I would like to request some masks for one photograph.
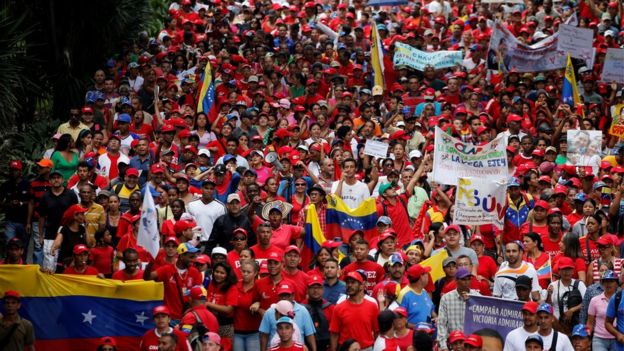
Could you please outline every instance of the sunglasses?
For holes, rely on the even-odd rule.
[[[233,241],[244,241],[248,239],[245,237],[235,237],[234,236]]]
[[[305,186],[308,184],[302,183],[297,183],[294,185],[299,186]]]

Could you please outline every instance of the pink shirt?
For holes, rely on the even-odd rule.
[[[301,233],[301,227],[286,224],[282,224],[279,228],[272,230],[272,236],[270,241],[271,245],[276,246],[282,250],[285,250],[287,246],[291,245],[291,241],[299,238]]]
[[[589,305],[588,314],[595,316],[594,335],[601,338],[610,339],[614,339],[614,336],[607,331],[604,325],[606,317],[606,312],[609,301],[606,297],[604,293],[599,295],[592,298]]]

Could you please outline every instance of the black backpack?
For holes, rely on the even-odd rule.
[[[578,287],[580,281],[576,279],[572,286],[572,290],[568,290],[561,295],[559,302],[559,306],[560,318],[563,319],[564,309],[564,305],[566,308],[568,310],[579,305],[583,303],[583,297]],[[572,325],[578,324],[578,318],[580,313],[576,312],[572,318],[573,322]]]
[[[206,327],[201,319],[195,311],[191,310],[191,313],[195,316],[196,322],[192,327],[191,331],[187,337],[187,339],[191,346],[191,350],[196,351],[202,351],[202,337],[205,333],[209,331],[207,327]]]

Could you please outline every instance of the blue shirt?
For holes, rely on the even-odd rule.
[[[316,333],[315,328],[311,317],[307,309],[302,305],[294,301],[294,311],[295,315],[294,320],[302,334],[301,340],[305,340],[305,337]],[[265,313],[263,317],[259,328],[259,332],[270,335],[268,339],[270,341],[276,333],[277,329],[276,311],[274,307],[270,307]]]
[[[325,280],[323,283],[324,288],[323,293],[323,298],[332,304],[336,304],[338,300],[341,295],[346,294],[346,284],[342,281],[338,280],[332,287]]]
[[[434,305],[424,288],[421,294],[417,294],[410,286],[407,286],[400,291],[397,301],[399,305],[405,308],[408,313],[408,322],[412,324],[416,324],[420,322],[430,322],[432,313],[434,309]]]
[[[610,298],[606,313],[606,318],[616,318],[616,329],[620,332],[624,332],[624,299],[622,299],[617,307],[617,312],[616,309],[615,302],[615,298],[618,294],[615,294]],[[616,340],[615,344],[616,346],[616,350],[620,351],[624,351],[624,344],[618,343]]]

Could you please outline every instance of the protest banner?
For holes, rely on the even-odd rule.
[[[546,71],[564,68],[567,61],[567,52],[559,51],[558,44],[560,37],[558,32],[532,45],[527,45],[517,40],[505,25],[496,21],[490,41],[487,56],[487,68],[493,70],[499,70],[504,73],[514,70],[520,73]],[[584,58],[587,66],[590,67],[593,60],[593,51],[590,51],[588,56]],[[571,17],[568,21],[569,24],[575,22],[575,19]]]
[[[500,229],[503,229],[505,213],[506,189],[506,179],[501,179],[497,181],[493,179],[462,177],[459,180],[458,188],[455,201],[454,224],[471,225],[492,224],[496,226]]]
[[[613,120],[609,130],[610,134],[617,137],[624,138],[624,104],[620,104],[615,106],[615,112],[613,116]]]
[[[435,142],[433,166],[433,180],[439,184],[457,185],[460,177],[478,177],[490,179],[507,179],[508,175],[506,149],[507,145],[507,141],[503,134],[499,134],[494,140],[485,145],[476,145],[464,142],[447,134],[438,127],[435,128]]]
[[[592,57],[593,47],[593,30],[574,26],[566,24],[561,24],[558,31],[559,35],[557,50],[558,50],[564,53],[569,53],[572,58],[587,60]]]
[[[379,141],[371,140],[367,140],[365,144],[364,150],[364,154],[375,157],[379,159],[385,159],[387,156],[389,144]]]
[[[471,295],[466,302],[466,307],[464,319],[464,333],[468,335],[480,329],[487,328],[496,330],[504,340],[508,333],[514,329],[523,325],[521,309],[524,303],[520,301],[502,299],[493,297]]]
[[[568,146],[566,155],[568,163],[577,166],[586,166],[599,167],[601,160],[600,154],[602,146],[602,132],[594,130],[567,130],[567,140]]]
[[[624,84],[624,49],[609,48],[606,53],[601,79],[604,82],[610,83],[614,81],[621,84]]]
[[[462,51],[440,51],[428,53],[417,49],[403,43],[397,42],[395,45],[395,50],[393,62],[395,67],[400,66],[407,66],[420,71],[424,71],[425,66],[431,65],[436,69],[449,68],[462,63],[463,57]]]

